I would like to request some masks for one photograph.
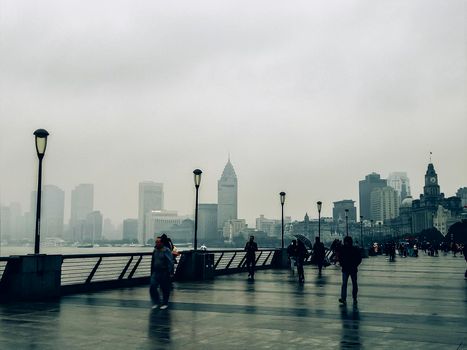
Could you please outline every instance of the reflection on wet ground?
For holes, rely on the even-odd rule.
[[[463,259],[450,256],[432,257],[422,256],[418,259],[412,258],[400,259],[390,264],[384,256],[364,260],[359,276],[360,292],[358,305],[348,303],[345,307],[338,304],[341,277],[338,267],[330,266],[319,277],[316,268],[306,266],[306,284],[298,285],[296,276],[292,276],[288,270],[259,271],[254,282],[247,281],[246,274],[217,277],[213,283],[176,283],[168,310],[151,309],[147,286],[64,297],[59,302],[0,304],[0,349],[190,349],[313,348],[327,349],[384,348],[463,349],[467,341],[467,284],[463,276],[465,265]]]

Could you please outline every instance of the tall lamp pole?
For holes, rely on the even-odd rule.
[[[280,192],[280,200],[282,212],[281,219],[282,224],[281,229],[281,247],[283,250],[284,246],[284,206],[286,194],[285,192]]]
[[[40,250],[40,228],[41,206],[41,199],[42,177],[42,161],[45,154],[47,143],[47,138],[49,134],[45,129],[38,129],[33,133],[35,136],[35,143],[37,155],[39,160],[38,175],[37,199],[36,204],[36,214],[35,233],[35,237],[34,254],[39,254]]]
[[[363,243],[363,218],[364,218],[361,214],[360,219],[360,229],[361,227],[360,234],[360,238],[361,246],[363,249],[364,244]]]
[[[196,192],[195,216],[195,220],[194,241],[194,249],[196,252],[198,244],[197,239],[198,219],[198,196],[199,188],[201,181],[201,177],[202,171],[199,169],[195,169],[193,172],[194,176],[194,180]]]
[[[318,232],[319,236],[318,236],[320,240],[320,215],[322,206],[322,202],[320,201],[317,202],[318,216]]]
[[[381,225],[383,224],[380,222],[378,222],[379,230],[379,240],[383,239],[382,238]]]
[[[349,209],[345,209],[345,213],[346,227],[346,236],[349,236],[348,227],[348,215]]]

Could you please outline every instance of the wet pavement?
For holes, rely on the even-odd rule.
[[[320,278],[315,267],[305,266],[306,282],[301,287],[288,270],[270,270],[258,272],[254,283],[246,281],[246,275],[240,274],[218,277],[214,281],[205,283],[175,283],[170,305],[168,310],[151,310],[147,286],[63,297],[59,302],[0,304],[0,349],[312,349],[395,349],[467,349],[467,283],[463,275],[466,265],[463,257],[446,256],[437,257],[399,258],[393,264],[383,256],[365,259],[360,269],[359,278],[360,293],[358,306],[350,302],[344,307],[338,304],[341,276],[338,267],[329,266]]]

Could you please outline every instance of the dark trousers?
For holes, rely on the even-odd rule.
[[[246,262],[248,272],[249,276],[254,277],[255,269],[256,260],[254,256],[252,257],[247,257]]]
[[[167,304],[169,299],[170,291],[170,273],[166,270],[159,270],[161,271],[156,271],[152,273],[150,283],[150,294],[153,304],[160,304],[160,299],[158,291],[158,286],[161,289],[163,298],[162,304]]]
[[[342,279],[341,298],[342,300],[346,300],[347,294],[347,286],[349,277],[349,275],[352,281],[352,296],[355,300],[357,298],[358,290],[357,276],[357,272],[350,273],[346,272],[342,272]]]
[[[324,265],[324,258],[320,257],[318,257],[317,260],[317,264],[319,271],[320,274]]]
[[[298,257],[296,261],[297,267],[297,269],[299,280],[304,280],[304,258]]]

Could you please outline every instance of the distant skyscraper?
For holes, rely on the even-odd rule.
[[[92,243],[102,239],[103,217],[100,211],[93,211],[87,215],[86,219],[85,232],[82,241]]]
[[[226,222],[230,220],[236,220],[238,217],[237,194],[238,192],[237,177],[234,169],[231,163],[229,158],[221,177],[218,181],[218,208],[217,225],[218,229],[223,229]]]
[[[149,238],[153,238],[154,232],[148,232],[147,227],[147,216],[154,210],[163,210],[164,204],[164,199],[163,184],[149,181],[139,183],[139,196],[138,219],[138,238],[140,244],[145,244]]]
[[[370,195],[370,199],[371,217],[373,220],[382,222],[385,220],[396,218],[399,214],[399,197],[397,191],[393,188],[389,186],[381,187],[374,188]]]
[[[57,186],[51,185],[46,185],[43,190],[41,220],[41,234],[45,237],[63,237],[64,225],[64,214],[65,196],[65,192]]]
[[[199,204],[198,211],[198,238],[202,244],[204,240],[205,241],[212,241],[221,239],[221,235],[219,233],[217,225],[218,209],[218,204]]]
[[[71,207],[70,228],[72,237],[71,238],[76,241],[82,241],[86,231],[86,226],[87,216],[93,211],[94,191],[94,186],[91,184],[81,184],[77,186],[72,190],[71,197]]]
[[[138,234],[138,220],[136,219],[125,219],[123,222],[123,239],[132,242],[136,240],[137,240]]]
[[[410,181],[408,177],[406,172],[393,172],[388,175],[387,181],[387,185],[395,189],[397,192],[399,199],[399,203],[404,199],[407,197],[411,196]]]
[[[467,207],[467,187],[462,187],[464,188],[459,188],[457,192],[456,191],[456,196],[460,198],[461,200],[461,204],[463,208]]]
[[[366,220],[370,219],[377,220],[371,216],[370,196],[373,189],[387,186],[387,180],[381,179],[379,174],[373,172],[365,177],[365,180],[359,181],[359,199],[360,215],[364,217],[365,221]]]
[[[333,202],[334,205],[333,210],[333,221],[337,223],[341,223],[345,222],[345,216],[346,214],[345,209],[348,209],[348,221],[351,222],[356,222],[357,212],[356,213],[355,201],[348,199],[349,200],[344,200]]]

